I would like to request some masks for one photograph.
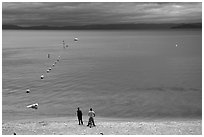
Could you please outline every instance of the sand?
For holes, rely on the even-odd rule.
[[[49,118],[37,119],[19,120],[7,121],[2,123],[2,135],[12,135],[16,132],[16,135],[103,135],[159,135],[202,135],[202,119],[193,119],[177,120],[179,119],[171,120],[164,119],[158,120],[139,120],[117,119],[95,118],[96,127],[91,128],[86,126],[87,124],[87,118],[84,118],[84,125],[78,125],[78,122],[76,118],[67,118],[63,117],[59,118]]]

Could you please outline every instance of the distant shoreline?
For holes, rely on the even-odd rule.
[[[79,26],[48,26],[44,25],[38,26],[30,26],[24,27],[26,26],[21,26],[10,24],[3,24],[2,27],[3,30],[154,30],[171,29],[202,29],[202,23],[190,23],[186,24],[184,23],[178,24],[166,23],[164,24],[107,24],[101,25],[103,24],[98,24]]]

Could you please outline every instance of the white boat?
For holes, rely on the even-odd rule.
[[[38,103],[36,103],[34,104],[28,105],[27,108],[38,109]]]

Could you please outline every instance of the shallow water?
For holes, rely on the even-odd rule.
[[[202,32],[190,30],[186,31],[181,30],[157,31],[4,31],[2,35],[3,44],[2,49],[2,108],[3,120],[14,117],[19,119],[29,117],[38,117],[75,116],[76,109],[79,105],[86,116],[87,112],[91,106],[95,111],[97,116],[130,118],[141,117],[201,117],[202,113]],[[26,108],[26,105],[31,104],[36,102],[39,103],[39,109],[33,110]],[[57,59],[59,55],[61,57],[60,61],[52,69],[49,74],[45,72]],[[62,39],[69,47],[64,50],[62,46]],[[79,37],[78,43],[73,41],[74,37]],[[27,87],[31,90],[31,94],[26,94]],[[45,80],[40,79],[41,74],[45,74]],[[48,53],[52,56],[49,60],[47,57]],[[174,46],[178,43],[178,47]]]

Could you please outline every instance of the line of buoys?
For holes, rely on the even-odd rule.
[[[38,109],[39,104],[37,103],[33,103],[35,104],[28,105],[27,108]],[[61,58],[59,55],[58,58],[52,65],[53,68],[57,63],[58,62],[59,62]],[[63,39],[62,44],[63,42],[63,48],[67,47],[68,49],[68,45],[65,46],[65,42]],[[50,68],[45,71],[48,73],[52,70],[51,66]],[[44,79],[44,75],[42,74],[40,78],[41,78],[42,81]],[[30,89],[28,88],[26,91],[26,93],[30,93]],[[78,41],[78,38],[74,38],[74,41]],[[50,58],[50,54],[48,52],[48,58]]]

